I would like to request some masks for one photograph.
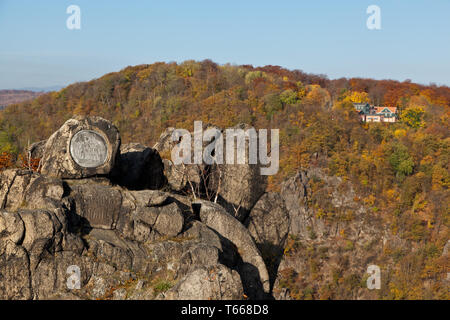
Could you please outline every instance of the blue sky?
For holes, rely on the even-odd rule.
[[[160,61],[183,61],[189,59],[202,60],[208,58],[218,63],[247,64],[258,66],[270,64],[307,72],[327,74],[331,78],[359,76],[380,79],[410,80],[421,83],[450,84],[450,0],[370,0],[260,1],[166,0],[162,1],[62,0],[48,1],[0,0],[0,89],[65,85],[78,81],[86,81],[127,66]],[[81,7],[81,30],[70,30],[65,26],[68,15],[65,10],[71,3]],[[381,8],[381,30],[368,30],[366,8],[373,3]]]

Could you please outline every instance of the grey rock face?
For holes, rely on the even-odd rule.
[[[13,213],[5,211],[0,211],[0,247],[5,247],[8,242],[13,242],[11,243],[18,244],[23,238],[25,229],[23,221],[17,213]]]
[[[80,246],[84,246],[81,240],[75,236],[67,234],[67,222],[59,210],[52,211],[42,210],[20,210],[16,213],[2,211],[0,215],[0,228],[2,228],[0,240],[0,286],[0,299],[31,299],[48,298],[55,293],[55,289],[61,289],[60,294],[64,293],[65,280],[67,279],[66,268],[62,269],[56,266],[65,265],[69,266],[71,261],[65,257],[69,254],[79,257],[81,253]],[[64,255],[62,260],[58,260],[60,255]]]
[[[169,200],[169,194],[159,191],[144,190],[140,191],[122,191],[123,201],[117,226],[117,230],[126,238],[143,242],[156,240],[162,238],[168,238],[177,236],[182,231],[184,224],[184,215],[179,206],[171,197]]]
[[[448,240],[443,249],[442,256],[448,255],[450,251],[450,240]]]
[[[351,228],[345,231],[347,235],[362,240],[367,234],[375,232],[375,229],[361,223],[366,219],[368,222],[369,216],[365,214],[367,210],[363,205],[354,201],[356,194],[351,185],[338,177],[326,175],[322,170],[315,168],[306,171],[299,172],[294,176],[285,181],[282,185],[281,192],[281,196],[285,201],[286,207],[290,216],[291,224],[289,233],[301,239],[315,240],[312,238],[325,239],[338,234],[343,226],[335,221],[328,221],[318,218],[317,213],[310,203],[312,200],[316,201],[320,198],[320,205],[323,210],[338,211],[352,211],[355,218],[361,218],[362,222],[358,224],[353,223],[348,226]],[[310,186],[314,183],[322,185],[313,195]],[[379,219],[375,217],[369,217],[374,222]],[[360,229],[363,226],[368,229],[364,232]]]
[[[45,251],[55,251],[55,247],[59,243],[54,243],[62,240],[61,236],[57,237],[56,233],[61,230],[55,230],[55,226],[49,213],[43,210],[39,210],[33,211],[26,210],[18,212],[24,224],[26,232],[21,245],[29,253],[30,261],[30,267],[33,268],[37,265]]]
[[[308,233],[307,226],[311,225],[313,217],[311,212],[308,209],[307,203],[310,196],[309,179],[306,172],[302,171],[298,173],[284,182],[281,187],[281,196],[284,200],[285,204],[290,216],[290,232],[291,234],[307,236]]]
[[[165,159],[163,159],[164,174],[167,179],[167,182],[172,191],[180,191],[188,187],[189,182],[194,185],[199,186],[202,180],[201,172],[205,169],[205,165],[201,164],[200,165],[192,164],[180,164],[176,165],[170,160],[172,149],[179,143],[172,140],[172,134],[175,129],[171,127],[166,129],[161,135],[158,142],[154,145],[154,149],[160,153],[165,155]]]
[[[172,134],[175,129],[176,128],[170,127],[165,129],[165,131],[161,134],[159,139],[157,143],[153,146],[154,149],[160,152],[170,152],[175,145],[176,143],[172,141],[172,137],[171,139]]]
[[[164,298],[168,300],[202,300],[206,299],[219,300],[233,300],[242,299],[243,295],[243,290],[239,275],[236,271],[230,269],[220,264],[213,266],[204,266],[194,269],[178,282],[177,285],[164,294]]]
[[[164,173],[165,177],[167,178],[167,182],[172,191],[179,191],[183,190],[186,186],[187,182],[187,178],[185,173],[183,167],[177,166],[174,165],[171,160],[165,159],[163,159]]]
[[[68,195],[48,209],[31,210],[21,208],[16,212],[0,211],[0,295],[2,299],[170,299],[243,299],[242,283],[239,274],[222,264],[236,265],[238,255],[233,252],[234,247],[225,243],[221,235],[199,221],[192,221],[184,233],[184,217],[178,203],[166,193],[152,190],[130,191],[93,182],[79,185],[69,184]],[[129,238],[118,228],[110,230],[116,220],[115,212],[120,212],[120,217],[131,219],[132,231],[136,230],[138,222],[147,223],[155,240],[137,238],[133,232]],[[79,215],[90,222],[92,229],[80,234],[71,233],[71,214]],[[147,277],[168,278],[172,288],[156,297],[155,280],[148,280]],[[68,288],[69,270],[75,266],[80,270],[80,289]],[[108,207],[112,214],[107,215],[102,207]],[[129,281],[137,281],[136,286],[129,286]],[[110,200],[106,206],[106,199]]]
[[[265,176],[261,176],[259,167],[255,165],[224,165],[213,166],[213,177],[217,177],[221,176],[220,181],[219,202],[226,210],[240,221],[244,221],[254,204],[255,204],[265,191],[267,184]],[[218,182],[212,185],[212,190],[217,191]],[[219,170],[223,172],[218,173]]]
[[[234,164],[228,164],[225,160],[227,155],[226,150],[226,129],[223,133],[220,128],[206,124],[202,127],[204,132],[209,129],[214,129],[221,132],[224,144],[223,155],[223,164],[175,164],[170,160],[173,149],[177,147],[178,141],[172,141],[172,134],[175,129],[171,128],[166,129],[161,135],[158,143],[155,144],[154,148],[164,155],[164,171],[169,187],[175,191],[179,191],[187,189],[190,191],[194,190],[197,195],[201,193],[206,193],[206,197],[211,201],[218,193],[218,203],[239,220],[244,221],[253,206],[265,191],[267,184],[267,176],[261,175],[260,168],[260,164],[249,164],[249,140],[247,137],[244,144],[246,161],[245,164],[237,164],[237,158]],[[230,129],[243,130],[244,133],[253,128],[245,124],[240,124]],[[191,132],[191,159],[194,159],[194,148],[193,150],[194,133]],[[203,141],[202,144],[203,149],[214,143],[214,141]],[[237,141],[234,145],[234,149],[235,159],[238,152]]]
[[[231,214],[241,221],[244,221],[249,212],[258,200],[265,192],[267,185],[267,176],[261,175],[260,170],[261,166],[258,164],[249,164],[249,139],[247,138],[245,142],[245,146],[246,164],[237,164],[237,158],[235,164],[227,164],[224,160],[224,164],[213,165],[211,169],[211,177],[209,185],[210,189],[219,193],[219,203]],[[245,131],[251,129],[251,126],[244,124],[239,124],[231,129],[241,129]],[[234,151],[235,159],[238,151],[236,142],[234,146]],[[223,134],[224,146],[226,143],[226,130]],[[224,159],[226,158],[226,147],[224,150]]]
[[[228,213],[219,205],[207,201],[199,200],[200,208],[200,218],[202,222],[212,229],[216,231],[235,245],[242,259],[242,263],[239,267],[241,276],[246,293],[251,297],[261,298],[263,293],[269,293],[270,287],[268,271],[259,251],[254,242],[248,230],[241,223]]]
[[[169,198],[169,194],[161,191],[153,190],[143,190],[139,191],[129,191],[125,193],[130,196],[136,204],[138,206],[150,206],[148,207],[156,206],[160,206],[164,204],[168,199]]]
[[[172,273],[174,279],[178,280],[184,276],[194,268],[201,266],[212,266],[219,263],[219,253],[218,248],[211,244],[207,243],[202,243],[195,240],[190,240],[181,242],[173,241],[158,242],[149,244],[146,246],[151,252],[150,259],[152,263],[153,272],[159,272]]]
[[[80,288],[86,287],[89,280],[95,272],[96,263],[90,258],[71,251],[56,252],[52,255],[49,254],[42,258],[36,268],[31,269],[31,283],[33,291],[33,299],[37,300],[46,299],[63,299],[73,300],[82,298],[86,299],[87,297],[81,293],[79,289],[74,290],[70,289],[67,285],[70,275],[68,272],[70,266],[78,266],[80,269]]]
[[[278,246],[283,247],[287,237],[289,229],[289,216],[283,200],[279,194],[271,192],[263,195],[253,208],[246,222],[247,227],[250,233],[255,240],[257,245],[266,243]]]
[[[277,278],[273,287],[273,296],[278,299],[305,298],[303,289],[310,278],[314,274],[314,284],[309,281],[308,285],[316,290],[329,284],[334,279],[330,276],[338,270],[341,278],[347,278],[356,275],[366,275],[367,266],[372,263],[376,264],[375,259],[381,255],[387,242],[391,248],[400,248],[408,251],[408,242],[390,234],[381,220],[379,215],[370,211],[363,202],[357,200],[357,195],[350,182],[344,180],[338,177],[330,176],[318,168],[311,168],[306,171],[299,172],[282,184],[281,195],[285,202],[291,221],[288,240],[288,247],[279,265]],[[376,299],[377,294],[361,288],[357,290],[342,289],[340,293],[347,299]]]
[[[172,141],[172,134],[175,128],[169,127],[161,134],[159,140],[153,147],[156,150],[160,153],[165,155],[165,158],[162,160],[163,164],[163,171],[166,178],[169,186],[172,190],[176,191],[180,191],[185,188],[187,183],[187,179],[184,168],[181,166],[175,166],[170,159],[170,155],[173,148],[176,144],[176,142]]]
[[[43,155],[44,148],[46,141],[47,140],[43,140],[32,144],[28,147],[27,152],[28,156],[33,159],[42,159]]]
[[[81,178],[109,174],[114,166],[120,145],[120,137],[117,128],[110,122],[99,117],[77,117],[66,121],[64,125],[49,138],[45,144],[41,162],[42,166],[41,172],[45,175],[61,178]]]
[[[245,224],[256,243],[268,268],[271,279],[271,284],[274,281],[283,253],[288,235],[290,224],[289,215],[282,198],[278,193],[266,193],[261,197],[253,208]]]
[[[9,211],[15,211],[20,208],[36,209],[48,207],[52,201],[58,201],[62,199],[64,192],[63,182],[58,179],[40,175],[27,170],[9,169],[0,173],[0,209],[6,209]]]
[[[165,184],[164,167],[160,156],[157,150],[136,143],[129,143],[131,144],[122,145],[119,160],[112,174],[113,178],[118,184],[131,190],[152,189],[159,189]]]
[[[184,215],[175,201],[169,200],[169,194],[155,190],[130,191],[115,187],[92,183],[76,185],[71,184],[71,191],[67,199],[67,204],[71,209],[71,220],[74,225],[107,230],[117,229],[125,238],[142,242],[155,240],[164,237],[168,238],[177,236],[182,230],[184,225]]]
[[[24,194],[27,187],[30,181],[31,177],[31,172],[22,170],[13,169],[9,169],[4,171],[0,173],[0,181],[1,185],[0,192],[0,208],[5,209],[9,209],[13,211],[17,210],[22,204],[24,199]]]
[[[74,187],[69,198],[73,200],[75,214],[79,217],[86,219],[90,226],[94,228],[109,229],[114,229],[118,220],[121,208],[122,200],[122,195],[120,191],[111,187],[94,184],[87,184]]]
[[[184,221],[183,215],[178,207],[175,203],[168,204],[170,205],[159,207],[145,207],[139,208],[134,216],[134,238],[143,241],[152,240],[163,237],[173,237],[179,234],[182,229]]]
[[[0,298],[7,300],[23,300],[32,298],[32,290],[30,274],[30,267],[27,252],[22,247],[8,241],[5,246],[0,247]]]
[[[174,165],[171,160],[163,159],[164,170],[164,174],[167,179],[167,182],[171,190],[176,191],[181,191],[187,188],[191,188],[191,184],[197,191],[203,180],[202,179],[202,170],[206,170],[204,165]]]
[[[178,235],[181,231],[183,226],[184,220],[182,213],[178,206],[174,203],[160,208],[154,208],[158,211],[157,214],[157,218],[152,228],[159,234],[164,236],[171,237]]]

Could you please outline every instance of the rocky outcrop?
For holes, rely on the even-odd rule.
[[[267,186],[267,176],[261,175],[260,168],[261,164],[249,164],[248,160],[245,164],[237,164],[237,158],[235,164],[227,164],[224,160],[224,164],[212,165],[209,183],[210,189],[214,192],[218,192],[219,196],[219,202],[226,210],[240,221],[244,221],[252,208],[265,191]],[[251,126],[244,124],[240,124],[230,129],[240,129],[245,131],[251,129]],[[249,159],[248,153],[249,147],[248,136],[245,141],[246,159]],[[237,141],[234,146],[234,155],[237,156]],[[225,131],[223,134],[224,144],[227,138]],[[226,159],[226,147],[224,150],[224,159]]]
[[[158,142],[154,145],[154,149],[164,156],[163,162],[164,174],[167,179],[168,186],[174,191],[180,191],[186,188],[191,188],[195,186],[195,189],[198,190],[202,183],[202,172],[206,170],[206,166],[203,164],[179,164],[175,165],[171,160],[171,152],[174,147],[176,147],[179,141],[173,141],[172,136],[175,128],[169,127],[161,135]]]
[[[311,224],[311,215],[308,209],[308,201],[311,196],[308,173],[305,171],[300,171],[285,181],[283,183],[281,187],[281,196],[285,203],[286,209],[288,210],[290,218],[290,233],[297,235],[306,235],[308,230],[307,230],[306,226]]]
[[[32,299],[32,290],[30,274],[30,266],[27,253],[24,248],[11,242],[5,242],[5,244],[0,247],[0,273],[1,277],[0,286],[0,298],[7,300],[17,300]]]
[[[0,298],[5,299],[110,299],[188,299],[243,299],[241,278],[238,273],[221,263],[236,264],[237,254],[231,245],[225,244],[219,235],[199,221],[191,221],[184,232],[184,216],[176,201],[169,199],[167,194],[156,191],[131,191],[94,184],[71,187],[68,198],[64,198],[60,206],[54,210],[39,210],[20,209],[16,212],[0,211]],[[104,210],[88,198],[97,197],[119,198],[120,193],[125,200],[109,205],[109,211],[125,213],[121,219],[130,218],[131,233],[121,232],[120,224],[114,225],[105,214],[97,215],[95,209]],[[72,288],[67,284],[71,277],[71,270],[78,270],[80,289]],[[142,226],[147,221],[149,230],[146,237],[142,232]],[[84,216],[77,221],[72,218],[79,214]],[[133,206],[134,210],[130,213],[124,210]],[[205,269],[210,278],[203,278]],[[95,220],[104,216],[106,220]],[[202,281],[197,284],[200,275]]]
[[[55,264],[61,254],[76,251],[80,254],[83,243],[78,237],[67,233],[67,221],[62,210],[58,209],[53,211],[47,210],[20,210],[16,213],[4,211],[0,212],[0,275],[2,279],[0,286],[0,298],[5,299],[24,299],[39,298],[38,292],[55,284],[52,280],[58,274],[51,272],[40,273],[44,265],[51,262]],[[63,263],[71,263],[66,258]],[[56,271],[60,273],[66,271],[61,269]],[[68,279],[65,275],[61,279]],[[64,284],[60,283],[60,288]]]
[[[150,241],[162,238],[168,238],[177,236],[182,231],[184,224],[184,215],[181,208],[174,199],[164,192],[147,190],[140,191],[129,191],[123,192],[123,201],[120,211],[121,213],[118,221],[117,228],[121,233],[123,237],[134,240],[141,241]]]
[[[58,201],[62,199],[64,192],[63,184],[61,180],[38,174],[27,170],[10,169],[3,171],[0,175],[0,209],[5,209],[11,211],[15,211],[20,208],[36,209],[45,208],[52,205],[52,202]]]
[[[205,194],[209,200],[215,199],[217,193],[217,201],[221,205],[231,214],[239,220],[244,221],[253,206],[265,191],[267,184],[267,176],[261,175],[261,164],[249,164],[247,160],[245,164],[237,164],[237,138],[234,138],[235,141],[233,151],[236,159],[234,164],[230,164],[225,161],[227,155],[226,148],[224,146],[222,164],[179,164],[175,165],[171,160],[171,151],[178,145],[179,141],[172,141],[172,135],[175,128],[168,128],[161,135],[159,140],[153,147],[163,155],[164,173],[167,178],[168,184],[171,189],[175,191],[180,191],[186,189],[193,191],[198,194]],[[209,129],[215,129],[218,133],[222,133],[224,145],[226,145],[227,133],[218,127],[206,124],[203,124],[203,132]],[[236,130],[241,130],[245,133],[254,128],[245,124],[241,124],[229,129]],[[244,142],[245,152],[245,156],[248,161],[249,157],[249,139],[247,135]],[[214,140],[212,141],[202,141],[202,146],[204,150],[210,144],[214,145],[218,141]],[[194,156],[193,143],[195,134],[191,132],[191,160]]]
[[[246,221],[246,225],[257,246],[261,253],[269,272],[272,285],[275,280],[279,264],[283,255],[290,226],[290,220],[289,215],[283,200],[279,193],[265,193],[258,201],[251,211],[249,216]]]
[[[41,172],[45,175],[61,178],[82,178],[100,175],[108,175],[114,166],[120,145],[120,137],[117,128],[110,122],[99,117],[77,117],[66,121],[64,125],[49,138],[45,144],[43,152]]]
[[[164,152],[170,152],[177,142],[173,141],[172,139],[172,135],[175,129],[175,128],[171,127],[164,129],[164,132],[162,132],[158,141],[153,147],[156,150],[161,153]]]
[[[242,299],[246,297],[253,299],[270,298],[269,277],[265,263],[255,241],[272,241],[270,232],[256,238],[257,225],[261,215],[271,213],[257,210],[270,210],[259,204],[249,219],[254,238],[244,225],[220,205],[207,201],[192,201],[191,197],[173,191],[182,191],[189,181],[197,187],[207,184],[199,174],[198,167],[191,166],[187,174],[183,174],[179,187],[174,188],[174,179],[163,175],[162,162],[158,151],[139,144],[123,145],[119,156],[120,139],[117,129],[106,120],[96,117],[70,119],[44,143],[35,146],[35,152],[42,148],[41,173],[25,170],[13,169],[0,172],[0,299]],[[169,142],[163,137],[158,148],[165,152]],[[201,170],[209,171],[210,167],[204,166]],[[199,197],[205,191],[197,189]],[[278,211],[274,209],[273,214],[278,217]],[[169,188],[163,185],[168,179]],[[281,244],[282,238],[273,243]]]
[[[164,173],[165,177],[167,178],[167,182],[171,190],[176,191],[181,191],[187,188],[195,188],[196,192],[198,192],[200,185],[201,187],[202,177],[201,172],[204,168],[204,166],[198,165],[174,165],[172,161],[167,159],[163,159]]]
[[[248,295],[253,298],[263,298],[265,293],[269,293],[270,287],[268,271],[259,251],[254,242],[249,232],[241,223],[228,213],[220,205],[206,201],[199,200],[196,204],[200,206],[199,212],[201,221],[209,227],[217,232],[236,246],[242,260],[238,268],[244,283],[244,289]]]
[[[272,294],[277,299],[299,299],[334,298],[331,288],[342,298],[353,299],[376,299],[376,293],[367,289],[364,284],[367,268],[371,264],[378,264],[377,257],[382,255],[385,245],[406,249],[408,244],[397,236],[389,234],[378,215],[368,209],[364,202],[359,201],[356,193],[349,182],[337,177],[329,176],[316,167],[299,173],[282,183],[281,193],[291,222],[286,246],[277,273]]]
[[[168,300],[203,300],[205,296],[215,300],[238,300],[243,298],[243,290],[239,275],[236,271],[231,270],[223,265],[218,264],[218,265],[208,267],[204,265],[193,270],[180,280],[177,285],[167,292],[164,297]]]

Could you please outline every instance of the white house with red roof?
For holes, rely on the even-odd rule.
[[[373,106],[367,103],[354,103],[354,108],[358,111],[361,121],[366,122],[396,122],[398,118],[397,109],[396,107]]]

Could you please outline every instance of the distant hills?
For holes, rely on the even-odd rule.
[[[22,102],[33,99],[45,93],[53,91],[58,91],[64,87],[62,86],[50,86],[48,87],[29,87],[25,88],[15,89],[0,90],[0,110],[2,110],[8,105]]]
[[[25,101],[33,99],[45,93],[46,92],[37,92],[26,90],[0,90],[0,110],[1,110],[8,105]]]
[[[16,89],[19,90],[23,90],[37,92],[45,92],[58,91],[65,87],[60,85],[54,85],[56,86],[38,87],[27,87]]]

